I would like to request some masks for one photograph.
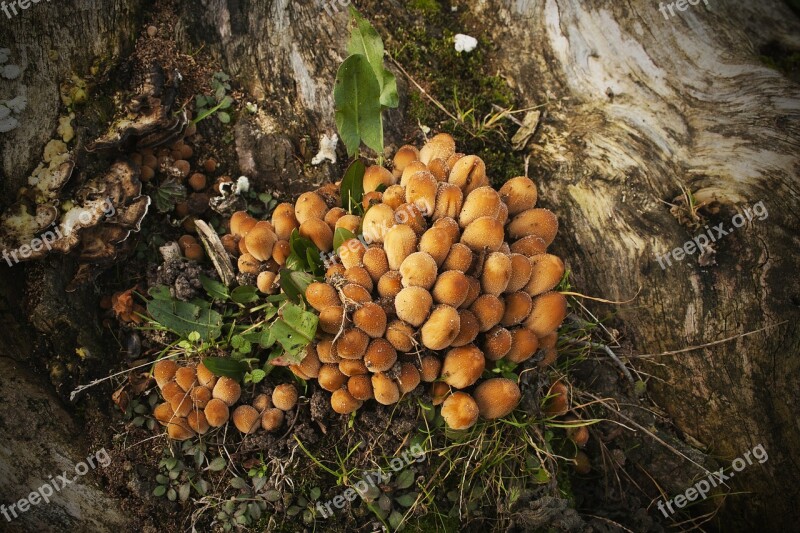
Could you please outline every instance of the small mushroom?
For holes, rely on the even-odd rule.
[[[499,252],[493,252],[488,255],[485,260],[481,277],[481,285],[484,293],[490,294],[498,296],[506,290],[512,274],[512,263],[510,257]]]
[[[337,334],[342,329],[345,313],[344,308],[338,304],[334,306],[329,306],[320,311],[318,321],[319,327],[324,333]]]
[[[371,207],[365,214],[363,218],[362,231],[363,237],[370,243],[382,243],[387,232],[395,224],[394,212],[391,207],[385,204],[379,204]]]
[[[385,372],[392,368],[397,360],[397,351],[390,342],[382,338],[372,339],[364,355],[364,363],[370,372]]]
[[[399,352],[404,353],[410,352],[414,346],[414,341],[415,329],[409,324],[399,319],[389,322],[385,335],[386,340]]]
[[[455,141],[451,135],[444,133],[440,133],[431,138],[423,147],[419,153],[419,161],[427,165],[430,160],[435,159],[442,159],[446,161],[455,153]]]
[[[416,147],[409,145],[404,145],[398,149],[394,156],[393,160],[394,176],[398,177],[409,164],[419,159],[419,152]]]
[[[183,441],[195,436],[195,433],[188,424],[185,418],[174,418],[167,426],[168,435],[170,439],[178,441]]]
[[[332,393],[331,398],[331,406],[335,412],[344,415],[352,413],[362,406],[362,401],[359,400],[353,397],[347,388],[340,388]]]
[[[275,388],[272,394],[272,402],[275,407],[284,411],[289,411],[296,405],[298,398],[298,394],[297,390],[293,384],[281,384]]]
[[[425,171],[415,173],[410,177],[405,185],[406,202],[414,205],[422,212],[424,216],[429,216],[433,214],[436,202],[438,187],[438,182],[432,173]]]
[[[479,218],[486,216],[499,219],[500,207],[502,203],[500,196],[491,186],[480,187],[475,189],[466,196],[461,210],[458,217],[458,222],[461,228],[466,228],[470,223]]]
[[[438,269],[442,266],[450,252],[453,242],[450,238],[450,233],[446,228],[440,227],[432,227],[425,232],[420,239],[419,244],[419,251],[427,253],[435,260]]]
[[[474,252],[479,252],[485,249],[494,252],[498,251],[504,242],[504,231],[502,223],[493,217],[480,217],[470,223],[463,231],[460,242],[464,244]]]
[[[208,432],[210,426],[207,420],[203,411],[193,411],[187,415],[186,420],[190,428],[196,433],[202,435]]]
[[[431,295],[425,288],[418,286],[409,286],[400,291],[395,298],[395,308],[398,318],[416,327],[421,326],[424,322],[428,315],[433,302]]]
[[[496,326],[486,332],[482,345],[482,349],[486,358],[491,361],[496,361],[502,359],[510,350],[512,342],[512,335],[508,330],[499,326]]]
[[[253,407],[260,413],[262,413],[266,410],[272,407],[272,403],[270,397],[266,394],[261,393],[255,398],[252,403]]]
[[[468,309],[459,310],[460,329],[458,334],[451,344],[452,347],[460,347],[472,343],[477,337],[480,332],[480,326],[477,318],[473,312]]]
[[[440,359],[431,355],[423,356],[420,363],[421,370],[420,375],[421,380],[425,382],[432,382],[439,378],[442,364]]]
[[[363,331],[354,327],[345,330],[335,342],[335,349],[338,356],[345,359],[360,359],[364,356],[370,341],[369,336]]]
[[[173,379],[179,367],[175,361],[168,359],[162,359],[155,363],[153,370],[153,374],[158,386],[163,389],[164,385]]]
[[[556,330],[566,316],[567,312],[567,302],[565,297],[559,292],[549,292],[536,297],[533,301],[531,313],[524,323],[525,326],[533,331],[538,337],[542,337]]]
[[[229,408],[228,404],[221,400],[215,398],[210,400],[204,409],[204,414],[208,423],[212,427],[222,427],[229,419]]]
[[[373,399],[373,390],[371,376],[366,374],[360,375],[351,376],[347,382],[347,389],[354,399],[362,401]]]
[[[330,226],[321,219],[317,218],[310,218],[301,224],[299,231],[301,236],[310,239],[319,250],[323,252],[330,252],[333,248],[333,231]]]
[[[529,315],[532,308],[532,298],[525,292],[519,291],[514,293],[506,295],[504,299],[505,311],[501,322],[503,326],[508,327],[514,326],[523,322]]]
[[[214,399],[219,399],[226,403],[226,405],[231,406],[237,402],[241,395],[241,387],[237,381],[227,376],[221,376],[218,379],[213,389],[212,395]]]
[[[186,392],[190,392],[197,382],[196,375],[196,368],[193,366],[183,366],[185,367],[178,368],[175,374],[175,382]]]
[[[373,165],[366,168],[363,178],[363,188],[364,192],[369,192],[376,191],[379,186],[389,187],[395,183],[396,179],[390,171],[379,165]]]
[[[175,415],[173,410],[169,402],[164,402],[155,406],[153,413],[154,418],[162,425],[165,426],[173,419]]]
[[[402,277],[402,283],[404,287],[421,287],[427,290],[432,289],[437,277],[437,266],[435,260],[427,252],[416,252],[411,254],[403,260],[399,270]]]
[[[370,275],[363,266],[353,266],[346,269],[344,276],[347,281],[354,283],[363,287],[368,291],[371,292],[374,284]]]
[[[201,362],[197,365],[196,369],[196,373],[197,379],[199,384],[208,388],[211,389],[213,388],[217,380],[217,376],[215,375]]]
[[[438,277],[432,291],[433,300],[437,303],[444,304],[457,308],[463,304],[467,297],[470,285],[464,273],[458,270],[450,270],[442,273]]]
[[[406,394],[412,392],[419,384],[421,380],[421,376],[419,371],[413,364],[406,362],[401,364],[399,376],[397,378],[399,389],[401,394]]]
[[[499,193],[502,200],[508,206],[508,210],[510,217],[516,215],[535,206],[538,198],[538,194],[536,186],[533,181],[526,177],[516,177],[509,180],[500,188]]]
[[[256,260],[263,262],[271,259],[273,248],[278,239],[273,230],[272,224],[266,221],[258,221],[250,230],[244,238],[248,253],[253,256]]]
[[[527,256],[517,253],[512,253],[510,256],[512,268],[511,276],[508,284],[506,288],[506,292],[511,293],[522,290],[528,283],[531,277],[532,268],[531,261]]]
[[[383,372],[373,374],[371,379],[373,388],[374,397],[377,402],[383,405],[390,405],[398,402],[400,398],[400,392],[397,384]]]
[[[403,224],[397,224],[387,231],[384,241],[383,246],[389,269],[394,270],[399,270],[404,260],[417,250],[417,236],[410,226]]]
[[[514,381],[504,378],[492,378],[482,382],[477,386],[473,393],[480,412],[480,416],[485,419],[490,420],[504,417],[511,413],[518,404],[521,398],[521,393],[519,387]]]
[[[450,346],[453,341],[458,336],[460,329],[460,317],[458,312],[454,307],[447,305],[439,305],[433,309],[427,320],[421,328],[420,333],[422,344],[429,349],[434,350],[442,350]]]
[[[265,410],[261,416],[261,427],[268,432],[273,432],[280,428],[283,423],[285,416],[284,412],[282,410],[275,408],[269,408]]]
[[[455,162],[451,170],[448,180],[449,183],[454,184],[461,188],[464,194],[468,195],[474,190],[480,187],[488,186],[489,182],[487,177],[485,164],[481,158],[473,155],[469,155],[461,158]]]
[[[318,311],[322,311],[331,306],[341,306],[341,301],[334,287],[326,283],[316,282],[312,282],[306,289],[305,295],[307,300],[312,307]]]
[[[212,398],[212,392],[209,388],[199,385],[192,388],[190,392],[190,397],[192,402],[194,406],[201,409],[205,407]]]
[[[235,426],[241,433],[248,434],[254,433],[257,430],[261,423],[261,416],[256,409],[249,405],[239,405],[234,411],[232,417]]]
[[[299,228],[300,225],[295,215],[295,209],[293,205],[289,203],[281,203],[274,208],[271,221],[276,235],[279,239],[288,241],[293,230]]]
[[[311,219],[323,220],[328,210],[327,205],[322,197],[315,192],[307,192],[300,195],[295,205],[295,218],[300,225]]]
[[[529,329],[523,327],[517,328],[511,331],[512,339],[511,348],[504,358],[508,361],[518,364],[527,360],[535,354],[539,346],[539,341],[535,334]]]
[[[475,315],[479,324],[479,330],[483,332],[487,331],[499,323],[503,318],[505,311],[505,307],[502,301],[496,296],[489,294],[481,294],[473,303],[469,308]]]
[[[558,221],[554,213],[545,208],[533,208],[522,212],[516,215],[511,221],[508,226],[509,237],[513,239],[520,239],[527,236],[534,235],[539,237],[544,241],[546,246],[549,246],[554,240],[558,230]]]
[[[562,260],[557,256],[549,254],[540,254],[530,258],[531,268],[531,277],[529,283],[523,288],[530,296],[537,296],[553,289],[557,286],[563,277],[565,271],[565,267]]]
[[[333,363],[324,363],[320,369],[319,375],[317,379],[320,386],[325,390],[332,392],[342,387],[347,382],[348,377],[341,372],[337,364]]]
[[[378,282],[378,292],[381,297],[393,299],[403,290],[402,277],[398,271],[390,270],[381,276]]]
[[[389,269],[388,257],[384,249],[380,247],[370,247],[365,252],[363,256],[362,261],[364,268],[369,274],[374,284],[377,284],[379,280]]]
[[[463,392],[457,391],[446,398],[442,404],[441,413],[448,427],[455,430],[464,430],[473,426],[477,421],[479,414],[479,409],[475,400],[468,394]]]
[[[452,245],[449,253],[444,262],[441,269],[444,271],[456,270],[465,273],[470,270],[474,256],[469,247],[461,243],[456,243]]]
[[[475,383],[479,378],[485,367],[485,358],[481,350],[475,346],[470,344],[470,345],[450,349],[446,354],[444,360],[441,375],[443,381],[452,387],[459,389],[465,388]]]
[[[382,337],[385,333],[387,325],[387,317],[385,312],[382,307],[372,302],[368,302],[354,312],[352,317],[353,323],[356,327],[363,331],[372,338],[377,338]]]

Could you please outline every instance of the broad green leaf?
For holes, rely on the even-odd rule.
[[[221,111],[216,114],[218,118],[221,123],[226,124],[230,123],[231,119],[230,115],[227,112]]]
[[[266,376],[266,374],[263,370],[259,369],[256,369],[251,372],[251,381],[256,384],[261,382]]]
[[[398,530],[403,521],[403,514],[396,511],[392,511],[388,518],[388,521],[393,531]]]
[[[212,279],[202,274],[200,276],[201,284],[208,294],[210,296],[216,300],[224,301],[228,299],[229,295],[229,289],[222,283]]]
[[[168,178],[162,182],[156,191],[154,199],[158,212],[165,213],[171,211],[179,201],[182,201],[186,196],[186,187],[174,178]]]
[[[299,232],[296,228],[291,234],[289,239],[291,254],[287,260],[287,267],[296,270],[308,270],[313,271],[316,265],[322,265],[321,253],[314,243],[310,239],[300,236]],[[293,259],[291,266],[289,259]]]
[[[316,314],[306,311],[298,305],[287,303],[283,309],[283,316],[275,321],[272,326],[273,334],[285,351],[285,359],[290,363],[299,363],[305,355],[305,348],[313,339],[317,328],[318,318]]]
[[[187,501],[190,495],[190,490],[191,488],[189,483],[185,483],[180,486],[178,491],[179,499],[182,501]]]
[[[246,481],[240,477],[235,477],[230,480],[230,482],[231,486],[237,489],[243,489],[247,487],[248,485]]]
[[[154,489],[153,493],[155,496],[160,497],[162,496],[166,493],[167,487],[163,485],[159,485]]]
[[[413,484],[415,477],[413,471],[408,468],[400,473],[395,481],[396,485],[398,489],[404,489],[408,488]]]
[[[230,108],[233,102],[233,98],[228,95],[226,95],[219,104],[219,109],[224,110]]]
[[[207,367],[212,373],[218,376],[224,376],[239,380],[242,378],[247,369],[246,365],[240,362],[230,358],[212,357],[203,358],[203,365]]]
[[[147,302],[147,309],[152,318],[160,324],[182,336],[186,336],[193,331],[198,332],[203,339],[213,340],[221,336],[222,316],[217,312],[208,308],[203,309],[194,302],[185,302],[174,299],[167,300],[163,299],[154,299]]]
[[[412,492],[403,495],[394,499],[399,504],[404,507],[409,507],[415,502],[417,497],[417,493]]]
[[[340,194],[343,208],[351,214],[355,205],[359,205],[362,200],[364,192],[363,185],[363,179],[365,174],[366,168],[364,164],[360,159],[355,159],[348,167],[342,179],[340,187]],[[339,248],[334,245],[334,249]]]
[[[380,98],[381,88],[366,56],[357,53],[347,58],[338,69],[334,90],[336,124],[341,138],[347,149],[348,154],[352,157],[357,153],[361,141],[380,155],[383,151],[383,130]]]
[[[283,268],[280,272],[280,285],[283,291],[291,301],[298,303],[302,301],[306,288],[315,280],[312,275],[305,272],[294,271]]]
[[[148,290],[148,295],[153,298],[163,300],[171,300],[172,298],[171,294],[168,287],[161,285],[156,286],[152,287]]]
[[[351,231],[343,227],[341,227],[336,229],[334,233],[333,246],[334,250],[338,251],[339,247],[345,242],[356,237]]]
[[[348,45],[348,51],[350,55],[360,54],[366,57],[379,83],[380,91],[380,104],[387,107],[396,108],[399,103],[396,80],[393,74],[384,68],[384,47],[381,37],[370,23],[351,7],[351,13],[355,22]]]
[[[259,299],[257,287],[243,285],[235,288],[231,293],[231,300],[239,304],[245,304],[254,302]]]
[[[208,470],[215,471],[220,471],[226,468],[226,460],[222,457],[217,457],[211,461],[208,467]]]

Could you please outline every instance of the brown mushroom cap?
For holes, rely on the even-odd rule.
[[[501,360],[507,354],[511,347],[512,341],[512,334],[506,329],[499,326],[496,326],[485,333],[482,348],[486,359],[493,361]]]
[[[453,164],[448,180],[451,183],[459,186],[466,195],[479,187],[488,186],[489,182],[487,177],[485,164],[481,158],[473,155],[469,155],[461,158]]]
[[[405,203],[396,208],[394,215],[396,223],[405,224],[409,226],[418,236],[422,235],[427,228],[427,221],[423,212],[415,203]]]
[[[421,369],[420,376],[421,380],[425,382],[432,382],[439,378],[442,365],[441,359],[431,355],[427,355],[422,358],[420,364]]]
[[[165,426],[173,419],[175,415],[173,410],[169,402],[164,402],[155,406],[153,413],[154,418],[162,425]]]
[[[549,254],[540,254],[530,258],[531,268],[531,279],[524,289],[530,296],[536,296],[551,290],[557,286],[563,277],[565,270],[564,262],[559,257]]]
[[[252,274],[258,274],[261,268],[261,264],[255,257],[250,254],[245,252],[238,258],[237,263],[238,270],[243,273]],[[240,243],[245,241],[243,239]]]
[[[434,308],[429,317],[420,330],[421,341],[426,348],[433,350],[442,350],[450,346],[453,341],[458,336],[460,329],[460,319],[458,311],[453,306],[443,305],[439,305]]]
[[[381,276],[378,282],[378,287],[377,287],[379,295],[384,298],[393,298],[397,296],[403,288],[402,283],[402,277],[399,272],[390,270]]]
[[[532,267],[530,260],[527,256],[517,253],[512,253],[510,256],[512,267],[512,271],[510,280],[506,289],[506,292],[512,293],[522,290],[528,283],[531,277]]]
[[[440,381],[436,381],[431,384],[431,391],[432,403],[434,406],[439,405],[450,395],[450,387],[445,383]]]
[[[190,397],[194,406],[198,408],[204,408],[211,399],[212,395],[211,389],[199,385],[192,388],[190,393]]]
[[[273,248],[278,239],[277,235],[274,232],[271,223],[264,221],[258,221],[250,230],[244,238],[248,253],[252,255],[257,261],[268,261],[272,256]]]
[[[455,141],[451,135],[444,133],[440,133],[431,138],[423,147],[419,152],[419,161],[427,165],[432,159],[441,159],[448,160],[455,152]]]
[[[305,296],[310,305],[320,312],[331,306],[341,306],[341,301],[334,287],[326,283],[316,282],[312,282],[306,289]]]
[[[353,302],[357,304],[364,304],[372,301],[372,298],[369,292],[361,286],[353,283],[348,283],[341,289],[342,293],[345,297],[345,302],[351,303]]]
[[[448,427],[455,430],[463,430],[472,427],[477,421],[479,414],[479,409],[475,400],[468,394],[463,392],[457,391],[446,398],[442,404],[441,413]]]
[[[395,171],[395,175],[401,174],[404,169],[411,163],[419,160],[419,152],[416,147],[409,145],[404,145],[398,149],[393,158],[393,166]]]
[[[467,246],[474,252],[478,252],[486,248],[490,251],[498,251],[504,242],[504,231],[502,223],[495,218],[491,217],[480,217],[469,224],[464,230],[461,236],[461,242]]]
[[[441,270],[446,271],[456,270],[465,273],[470,270],[474,259],[474,255],[470,249],[464,244],[460,243],[456,243],[451,246],[450,251],[443,264]]]
[[[382,337],[386,331],[387,323],[387,317],[385,312],[382,307],[372,302],[368,302],[354,312],[352,317],[354,325],[363,331],[372,338]]]
[[[310,239],[319,250],[323,252],[330,252],[333,248],[333,231],[329,225],[324,220],[316,218],[310,218],[301,224],[299,231],[301,236]],[[248,251],[249,249],[249,241],[248,244]]]
[[[410,287],[414,286],[423,288],[429,291],[433,286],[437,277],[437,264],[431,255],[425,252],[416,252],[409,255],[403,260],[399,270],[402,277],[402,283],[404,287]]]
[[[554,331],[549,334],[538,338],[538,348],[544,351],[544,356],[541,361],[539,361],[537,366],[541,368],[555,363],[558,354],[556,348],[557,338],[558,336],[556,331]]]
[[[347,383],[347,390],[355,399],[363,401],[369,400],[374,397],[373,392],[371,377],[370,375],[365,374],[361,375],[351,376]]]
[[[400,397],[400,393],[398,385],[389,377],[384,372],[374,373],[371,379],[373,388],[374,397],[377,402],[383,405],[390,405],[398,402]]]
[[[229,406],[231,406],[237,402],[241,395],[241,387],[237,381],[226,376],[221,376],[218,379],[213,389],[212,395],[214,399],[218,399],[223,401]]]
[[[499,323],[503,317],[505,312],[505,307],[503,302],[496,296],[489,294],[481,294],[469,308],[475,315],[479,324],[479,330],[483,332],[487,331]]]
[[[484,293],[491,294],[498,296],[505,291],[511,278],[512,272],[512,263],[510,257],[500,252],[493,252],[488,255],[485,260],[481,277],[481,285]]]
[[[518,404],[521,398],[521,393],[519,387],[514,381],[504,378],[492,378],[484,381],[476,387],[473,393],[482,418],[490,420],[504,417],[511,413]]]
[[[382,243],[387,232],[395,223],[394,210],[389,206],[385,204],[378,204],[369,208],[363,217],[362,232],[364,239],[369,243]]]
[[[432,297],[436,303],[449,305],[457,308],[463,304],[467,297],[469,291],[470,285],[464,273],[458,270],[450,270],[442,273],[438,277],[432,291]]]
[[[458,221],[461,228],[464,228],[476,219],[486,216],[499,219],[500,207],[502,203],[499,194],[492,187],[484,186],[475,189],[467,195],[459,215]]]
[[[173,379],[179,367],[175,361],[168,359],[161,359],[155,363],[153,370],[153,374],[158,386],[163,389],[164,385]]]
[[[175,376],[176,383],[186,392],[191,390],[197,382],[196,377],[196,368],[193,366],[185,366],[177,369]]]
[[[167,426],[168,435],[170,439],[178,441],[184,441],[196,435],[188,424],[185,418],[174,418]]]
[[[190,428],[196,433],[202,435],[208,432],[210,426],[203,412],[204,411],[193,411],[187,415],[186,420]]]
[[[284,411],[289,411],[296,405],[298,398],[298,392],[296,388],[293,384],[287,383],[278,385],[274,390],[272,394],[272,402],[275,407]]]
[[[421,326],[424,322],[428,315],[433,302],[431,295],[425,288],[418,286],[409,286],[400,291],[395,298],[395,310],[398,318],[416,327]]]
[[[332,392],[342,387],[347,382],[348,377],[341,372],[337,364],[333,363],[324,363],[320,369],[318,380],[318,384],[324,389],[330,392]]]
[[[377,284],[379,279],[389,270],[388,259],[387,255],[383,248],[376,246],[375,247],[371,247],[366,250],[362,259],[364,268],[369,274],[374,284]]]
[[[465,388],[475,383],[479,378],[485,367],[485,356],[474,344],[461,347],[453,348],[446,353],[443,364],[441,375],[444,382],[453,387],[459,389]]]
[[[334,207],[327,212],[323,220],[327,224],[334,230],[339,219],[348,214],[343,208],[338,207]]]
[[[367,349],[370,339],[368,335],[363,331],[357,328],[347,328],[336,340],[334,344],[335,349],[338,356],[345,359],[359,359],[363,357]]]
[[[414,336],[416,332],[414,328],[409,324],[397,319],[388,324],[385,337],[396,350],[403,353],[410,352],[414,346]]]
[[[255,409],[261,413],[268,409],[272,407],[272,403],[270,397],[266,394],[260,394],[254,399],[252,404]]]
[[[432,173],[425,171],[414,173],[405,184],[406,202],[415,205],[425,217],[432,215],[435,207],[438,187],[438,182]]]
[[[544,403],[543,411],[548,417],[561,416],[567,413],[569,409],[569,392],[567,387],[559,381],[552,384],[548,392],[548,396]]]
[[[283,423],[285,416],[284,412],[282,410],[275,408],[267,408],[261,416],[261,427],[265,430],[270,432],[275,431],[280,428]]]
[[[397,360],[397,351],[387,339],[378,338],[371,341],[364,355],[364,363],[370,372],[383,372],[388,370],[394,365]]]
[[[334,230],[340,228],[344,228],[350,231],[351,233],[356,234],[361,223],[361,217],[355,215],[349,214],[345,214],[335,222]]]
[[[531,313],[524,323],[524,325],[533,331],[538,337],[542,337],[556,330],[567,315],[567,302],[565,297],[561,293],[555,292],[549,292],[536,297],[533,301]]]
[[[450,238],[450,232],[446,228],[440,227],[432,227],[425,232],[422,236],[419,243],[419,248],[420,252],[428,253],[434,260],[438,268],[442,266],[450,251],[453,242]]]
[[[369,192],[376,191],[378,187],[382,185],[388,187],[396,183],[395,178],[391,172],[383,167],[378,165],[372,165],[366,168],[363,178],[363,189],[365,193]]]
[[[315,218],[320,220],[324,219],[328,209],[324,199],[318,194],[314,192],[306,192],[299,197],[295,205],[295,216],[297,221],[301,225],[310,219]]]
[[[509,180],[500,188],[499,193],[502,200],[508,207],[509,216],[513,216],[524,211],[535,207],[538,197],[538,192],[536,186],[533,181],[526,177],[516,177]]]
[[[511,244],[510,249],[511,252],[523,255],[527,257],[532,257],[539,254],[545,253],[547,248],[547,243],[542,238],[537,235],[529,235],[518,240]]]
[[[417,250],[417,235],[409,225],[403,224],[397,224],[390,229],[386,233],[383,245],[389,269],[394,270],[399,270],[401,265],[406,258]]]
[[[362,403],[359,399],[354,398],[346,388],[340,388],[333,392],[331,396],[331,405],[334,411],[337,413],[345,415],[352,413],[361,407]]]
[[[400,206],[405,203],[405,187],[399,184],[395,184],[388,187],[383,193],[382,199],[383,203],[396,210]]]
[[[532,357],[536,352],[539,346],[539,341],[535,334],[529,329],[523,327],[517,328],[511,331],[512,339],[511,347],[508,353],[506,354],[505,359],[513,363],[520,363]]]
[[[429,170],[432,175],[436,178],[437,182],[446,182],[447,178],[449,177],[450,169],[445,159],[436,158],[429,161],[427,165]]]
[[[364,267],[360,266],[353,266],[346,269],[344,276],[349,282],[354,283],[363,287],[368,291],[371,292],[374,284],[370,275]]]
[[[356,375],[360,375],[367,374],[369,371],[366,366],[363,360],[358,360],[342,359],[338,364],[340,371],[346,376],[351,377]]]
[[[230,231],[233,235],[244,238],[251,228],[258,222],[245,211],[238,211],[233,213],[230,219]]]
[[[229,408],[227,404],[221,400],[215,398],[210,400],[204,409],[204,414],[208,422],[211,427],[221,427],[229,420]]]
[[[363,266],[363,257],[366,251],[366,248],[363,242],[358,239],[355,238],[344,241],[337,251],[337,252],[345,269],[355,266]]]
[[[270,294],[276,291],[274,286],[276,278],[276,274],[272,272],[268,271],[263,271],[258,274],[256,283],[258,290],[265,294]]]
[[[503,326],[508,327],[514,326],[523,322],[529,315],[532,308],[532,298],[525,292],[519,291],[514,293],[506,295],[504,299],[505,311],[501,322]]]
[[[450,242],[455,243],[460,239],[461,231],[457,221],[452,217],[443,217],[435,220],[432,227],[444,229],[448,232],[448,238]]]
[[[473,312],[467,309],[459,309],[459,316],[460,326],[459,333],[451,343],[451,347],[460,347],[472,343],[477,337],[480,332],[480,326],[477,318]]]
[[[421,376],[419,370],[412,364],[404,361],[401,366],[399,375],[397,379],[399,388],[401,394],[406,394],[414,390],[419,384],[421,380]]]
[[[432,220],[439,220],[443,218],[447,218],[454,219],[458,217],[463,205],[463,192],[460,187],[454,184],[445,182],[439,182],[437,189],[434,211],[432,215]],[[459,237],[455,235],[454,239]]]
[[[274,208],[271,221],[276,235],[279,239],[288,241],[293,230],[300,227],[295,215],[295,207],[290,203],[281,203]]]
[[[259,428],[261,421],[261,416],[256,409],[249,405],[240,405],[233,411],[232,418],[235,426],[241,433],[248,434],[254,433]]]
[[[297,366],[301,372],[311,378],[317,378],[321,366],[321,362],[319,358],[315,347],[312,343],[305,347],[305,356]]]
[[[554,240],[558,230],[558,221],[554,213],[544,208],[533,208],[522,212],[516,215],[511,221],[508,226],[508,232],[511,239],[519,239],[531,235],[535,235],[540,237],[548,247]]]

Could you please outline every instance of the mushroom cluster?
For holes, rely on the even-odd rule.
[[[251,434],[262,428],[267,431],[276,431],[283,424],[285,413],[296,405],[298,397],[297,389],[291,384],[281,384],[274,389],[271,395],[261,394],[255,397],[251,403],[237,406],[231,414],[230,409],[239,401],[242,393],[241,387],[235,379],[215,375],[202,363],[181,365],[170,359],[161,359],[153,367],[154,377],[165,402],[155,405],[153,413],[155,419],[166,428],[170,439],[181,441],[206,433],[212,428],[223,427],[231,418],[235,427],[243,434]]]
[[[323,252],[331,251],[335,229],[343,227],[360,237],[345,241],[337,251],[340,262],[328,266],[325,281],[309,284],[304,296],[319,314],[318,337],[307,348],[304,360],[290,369],[303,379],[315,378],[321,387],[331,392],[331,404],[336,413],[349,414],[369,399],[388,406],[423,383],[430,383],[434,404],[442,404],[442,415],[452,429],[466,429],[480,418],[494,419],[509,415],[521,398],[516,382],[501,377],[478,381],[485,370],[503,359],[518,365],[544,349],[543,365],[554,362],[556,331],[568,311],[565,297],[554,290],[566,271],[560,258],[546,252],[557,234],[558,222],[551,210],[536,208],[537,186],[528,177],[514,177],[497,191],[490,186],[484,163],[478,156],[457,153],[452,136],[439,133],[420,150],[405,145],[395,154],[393,172],[377,165],[367,168],[364,178],[363,218],[328,204],[327,189],[302,194],[294,205],[281,203],[270,222],[252,220],[243,214],[231,220],[231,231],[246,247],[239,259],[239,269],[251,268],[259,277],[259,289],[272,289],[277,268],[285,258],[290,233],[295,227]]]

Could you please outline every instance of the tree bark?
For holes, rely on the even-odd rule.
[[[729,524],[762,524],[770,529],[788,525],[798,498],[800,475],[793,453],[799,442],[794,413],[800,382],[797,321],[800,290],[795,249],[798,243],[798,85],[762,63],[758,50],[774,40],[789,49],[800,48],[797,18],[777,0],[746,4],[720,0],[697,4],[666,18],[654,3],[641,1],[487,0],[458,7],[467,33],[488,35],[496,45],[491,70],[501,72],[526,106],[548,104],[531,146],[531,175],[539,185],[542,204],[559,214],[561,229],[555,247],[573,273],[573,285],[585,293],[613,300],[636,300],[618,307],[619,326],[631,348],[631,365],[649,380],[649,392],[687,439],[724,464],[763,443],[770,460],[739,473],[729,486],[749,494],[728,497],[721,516]],[[175,5],[175,35],[186,51],[204,47],[261,108],[255,116],[241,116],[235,127],[235,145],[240,171],[264,185],[294,193],[336,176],[335,167],[305,165],[318,147],[320,135],[334,133],[332,89],[336,69],[344,58],[348,12],[326,9],[323,2],[203,0]],[[140,1],[75,0],[74,17],[64,17],[64,5],[40,3],[15,20],[0,43],[14,43],[12,59],[25,68],[23,79],[30,102],[23,126],[0,137],[2,197],[8,203],[38,160],[58,114],[58,81],[73,71],[86,71],[95,57],[122,59],[139,30]],[[730,228],[732,216],[763,200],[768,219],[754,219],[714,243],[716,265],[699,266],[696,254],[661,269],[657,258],[721,222]],[[681,195],[681,185],[701,200],[714,200],[719,207],[694,231],[677,219],[666,204]],[[412,16],[401,2],[380,3],[388,25],[408,23]],[[677,482],[660,472],[654,479],[671,496],[685,491],[685,474]],[[634,356],[697,346],[732,337],[736,339],[673,355],[644,358]],[[389,142],[400,145],[400,111],[387,118]],[[54,35],[55,59],[42,44],[42,35]]]

